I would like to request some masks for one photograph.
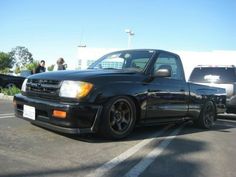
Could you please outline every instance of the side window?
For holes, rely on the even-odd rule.
[[[166,69],[170,70],[171,76],[170,78],[172,79],[181,80],[183,79],[183,70],[181,62],[179,58],[173,55],[166,53],[160,53],[154,65],[154,73],[159,69]]]
[[[131,67],[136,68],[144,69],[149,59],[150,58],[136,58],[138,59],[133,59],[131,62]]]

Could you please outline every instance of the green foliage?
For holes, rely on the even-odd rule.
[[[13,60],[8,53],[0,52],[0,71],[3,71],[7,68],[11,68],[13,64]]]
[[[14,96],[16,94],[21,93],[21,90],[18,88],[14,86],[10,88],[0,88],[0,92],[4,94],[5,95]]]
[[[10,68],[5,68],[1,70],[0,69],[0,73],[5,74],[9,73],[10,72]]]
[[[34,60],[34,61],[25,65],[25,68],[28,70],[33,71],[37,66],[39,62]]]
[[[21,71],[20,67],[18,66],[16,67],[14,72],[16,73],[14,74],[19,74]]]
[[[48,72],[49,71],[53,71],[54,69],[54,65],[55,67],[54,63],[53,65],[47,67]]]
[[[15,67],[19,67],[21,68],[25,67],[25,65],[33,62],[33,58],[31,53],[30,53],[26,47],[18,46],[14,48],[13,48],[9,54],[11,59],[14,63],[17,66]]]

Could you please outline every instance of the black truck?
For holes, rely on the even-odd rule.
[[[0,87],[3,88],[10,88],[14,86],[18,88],[21,88],[22,85],[24,80],[25,80],[25,77],[18,76],[14,76],[5,74],[0,74]]]
[[[226,93],[225,89],[200,85],[186,82],[182,63],[179,56],[173,53],[161,50],[154,50],[141,49],[137,50],[127,50],[114,52],[106,55],[99,59],[86,70],[82,71],[60,71],[36,74],[29,77],[24,81],[22,88],[22,93],[14,96],[15,113],[19,117],[30,121],[34,124],[55,131],[74,134],[97,132],[114,139],[124,138],[131,132],[136,125],[149,125],[174,122],[186,119],[190,119],[200,127],[208,129],[212,127],[216,119],[216,114],[225,112],[226,97]]]

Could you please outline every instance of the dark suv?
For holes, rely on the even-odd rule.
[[[236,68],[233,64],[229,66],[198,66],[194,68],[190,76],[189,81],[195,83],[202,84],[210,86],[225,88],[227,93],[227,113],[236,113]]]

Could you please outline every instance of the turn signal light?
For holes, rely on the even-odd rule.
[[[66,117],[66,112],[64,111],[57,110],[53,110],[53,117],[65,119]]]

